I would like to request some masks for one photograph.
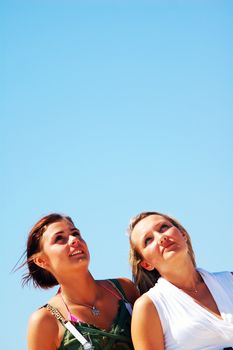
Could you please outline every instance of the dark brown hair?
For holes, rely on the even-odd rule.
[[[49,225],[63,220],[67,220],[74,225],[72,219],[68,216],[64,216],[57,213],[53,213],[43,217],[34,225],[29,233],[27,241],[27,246],[24,255],[26,256],[26,260],[21,267],[27,264],[28,270],[23,276],[22,281],[23,286],[29,284],[32,280],[33,286],[47,289],[59,284],[56,279],[49,271],[48,271],[40,267],[34,263],[34,258],[36,253],[40,252],[42,248],[41,245],[41,239],[43,234]]]
[[[151,215],[158,215],[163,217],[169,221],[183,233],[186,235],[187,239],[188,250],[192,261],[194,266],[196,266],[195,257],[191,242],[190,236],[181,224],[175,219],[165,214],[157,212],[142,212],[137,215],[131,219],[128,228],[128,232],[129,236],[130,246],[129,260],[131,265],[133,278],[135,284],[139,290],[140,294],[147,292],[150,288],[154,286],[161,274],[155,269],[151,271],[144,269],[141,265],[142,258],[141,256],[134,246],[131,237],[132,232],[137,223],[143,219]]]

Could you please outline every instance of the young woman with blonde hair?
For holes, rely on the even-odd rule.
[[[175,219],[167,215],[156,212],[143,212],[132,219],[129,226],[130,250],[130,259],[135,283],[142,295],[136,302],[133,309],[132,326],[132,337],[135,350],[211,350],[232,349],[233,345],[233,275],[229,272],[211,273],[196,267],[195,259],[190,237],[182,225]]]

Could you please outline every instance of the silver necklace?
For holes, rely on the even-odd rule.
[[[98,308],[97,309],[95,305],[92,306],[87,304],[78,304],[78,305],[86,307],[90,309],[91,309],[91,311],[93,315],[94,316],[96,317],[100,315],[100,310]]]
[[[94,305],[84,304],[76,303],[76,305],[83,306],[88,308],[91,309],[92,315],[96,317],[100,315],[100,310]],[[62,299],[68,309],[68,307],[64,299],[64,296],[60,288],[60,291]]]
[[[198,293],[198,290],[196,288],[192,289],[183,288],[179,288],[185,291],[192,292],[196,294]]]
[[[186,291],[188,292],[197,294],[198,292],[197,286],[201,283],[201,280],[199,279],[197,279],[195,285],[195,287],[193,288],[180,288],[181,290]]]

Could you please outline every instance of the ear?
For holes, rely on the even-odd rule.
[[[155,268],[153,266],[148,263],[144,260],[140,262],[140,265],[145,269],[149,271],[151,271]]]
[[[44,257],[39,253],[37,254],[36,254],[33,260],[34,263],[38,266],[44,269],[48,269],[48,264],[46,258]]]
[[[185,241],[187,242],[187,236],[184,231],[183,233],[182,231],[182,236],[183,236]]]

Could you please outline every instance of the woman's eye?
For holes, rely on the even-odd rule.
[[[60,242],[61,242],[65,239],[64,238],[62,235],[57,235],[55,238],[55,243]]]
[[[71,234],[76,237],[81,237],[81,233],[79,231],[75,231]]]
[[[170,228],[170,226],[166,224],[162,224],[160,227],[160,233],[162,233],[166,231]]]
[[[145,246],[145,247],[151,242],[152,238],[153,237],[147,237],[144,242]]]

